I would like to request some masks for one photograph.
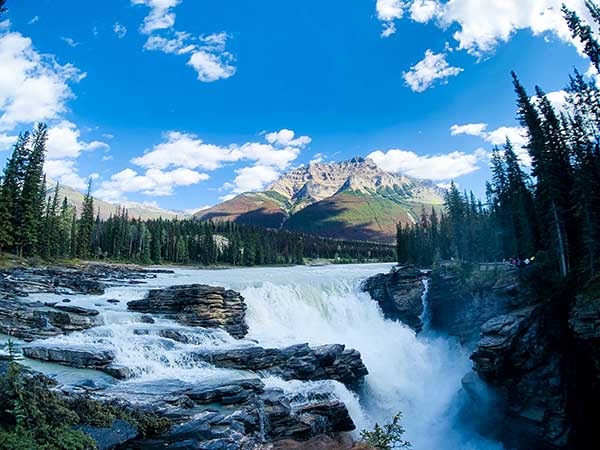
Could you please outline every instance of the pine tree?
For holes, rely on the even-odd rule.
[[[21,222],[21,245],[19,253],[29,256],[34,255],[38,247],[40,232],[40,221],[44,214],[45,206],[45,193],[43,200],[41,196],[45,188],[43,170],[46,149],[45,148],[48,130],[46,125],[42,124],[38,124],[32,136],[32,149],[28,156],[21,195],[19,208],[21,212],[20,216]]]
[[[29,133],[19,135],[11,156],[8,160],[5,167],[0,188],[0,249],[12,246],[20,240],[20,227],[21,223],[20,216],[20,202],[22,185],[25,174],[28,152],[27,146],[29,141]]]
[[[92,194],[92,180],[90,179],[88,183],[88,187],[83,201],[81,214],[77,229],[76,252],[76,257],[84,259],[89,258],[92,250],[91,246],[94,229],[94,224],[95,220],[94,213],[94,202]]]
[[[573,38],[578,38],[584,45],[584,50],[597,71],[600,72],[600,45],[594,36],[594,32],[590,26],[584,23],[575,11],[569,9],[563,4],[562,10],[568,26],[572,34]],[[596,22],[600,23],[600,16],[598,7],[593,2],[587,1],[586,5],[592,16]]]

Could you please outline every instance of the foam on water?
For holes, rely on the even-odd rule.
[[[426,332],[418,338],[413,331],[400,323],[385,320],[376,302],[359,289],[360,282],[369,276],[390,270],[390,264],[341,266],[240,269],[218,271],[196,270],[177,270],[175,275],[162,275],[143,286],[128,286],[109,289],[105,295],[91,298],[84,296],[73,297],[72,304],[100,309],[105,326],[51,339],[54,344],[80,345],[113,350],[117,362],[133,369],[136,379],[120,384],[124,392],[129,385],[132,392],[144,385],[160,390],[160,380],[179,380],[183,382],[202,382],[210,379],[239,378],[248,374],[201,365],[190,360],[187,356],[194,349],[227,348],[252,344],[251,339],[264,346],[282,346],[306,342],[314,344],[340,343],[359,350],[370,373],[358,396],[339,383],[331,381],[308,382],[286,381],[272,377],[263,379],[268,386],[278,387],[296,397],[298,402],[315,395],[330,394],[342,400],[347,406],[359,430],[387,421],[401,410],[407,439],[411,441],[415,450],[500,449],[499,445],[485,440],[461,426],[456,416],[456,405],[460,395],[461,379],[471,369],[468,355],[452,340]],[[248,340],[237,341],[222,331],[207,331],[182,326],[166,320],[158,320],[153,324],[140,323],[141,315],[126,311],[126,301],[143,297],[148,288],[187,283],[208,283],[241,291],[248,305],[247,320],[250,329]],[[191,338],[191,343],[183,344],[159,337],[162,329],[175,329]],[[105,301],[117,297],[121,302],[113,306]],[[427,309],[422,318],[427,323]]]

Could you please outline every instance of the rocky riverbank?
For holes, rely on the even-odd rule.
[[[243,297],[237,292],[207,285],[186,285],[150,290],[144,299],[130,301],[126,307],[141,326],[131,334],[140,339],[160,339],[160,346],[167,348],[191,348],[180,357],[190,367],[214,367],[233,371],[228,377],[191,383],[170,379],[135,384],[139,372],[120,363],[113,348],[104,344],[101,337],[93,347],[86,343],[68,344],[57,338],[64,334],[81,333],[82,337],[103,325],[103,315],[96,309],[71,304],[69,297],[76,295],[100,296],[110,287],[144,283],[157,275],[150,271],[138,268],[93,265],[85,268],[15,269],[0,272],[0,332],[31,342],[19,346],[24,356],[30,359],[81,369],[100,371],[114,378],[114,382],[66,387],[47,385],[69,409],[81,391],[86,393],[101,408],[116,407],[119,412],[109,421],[100,425],[81,416],[76,427],[92,437],[99,449],[130,449],[134,450],[179,449],[231,450],[256,448],[275,442],[278,448],[314,448],[328,439],[339,444],[339,448],[350,449],[354,444],[341,438],[342,434],[356,429],[346,406],[328,390],[294,394],[265,385],[261,377],[276,376],[285,380],[340,382],[357,389],[368,372],[358,351],[336,344],[313,347],[303,344],[280,348],[265,348],[248,341],[240,341],[240,345],[220,350],[193,350],[196,337],[190,330],[198,329],[199,336],[211,329],[227,331],[233,338],[242,339],[248,330],[245,320],[246,305]],[[133,410],[169,425],[149,432],[135,420],[130,419]],[[28,301],[32,294],[55,294],[65,299],[57,302]],[[171,320],[173,328],[164,327]],[[4,362],[0,374],[8,367]]]

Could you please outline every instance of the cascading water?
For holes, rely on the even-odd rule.
[[[50,339],[51,343],[110,349],[116,354],[116,362],[134,370],[135,378],[108,389],[135,397],[156,389],[166,391],[174,381],[198,383],[216,379],[247,377],[247,373],[216,368],[189,361],[186,355],[198,348],[230,348],[258,343],[263,346],[281,346],[307,342],[311,344],[341,343],[359,350],[370,373],[359,393],[352,393],[340,383],[329,381],[309,382],[285,381],[271,376],[263,380],[269,386],[281,388],[301,401],[310,394],[330,392],[346,404],[359,430],[387,421],[401,410],[407,439],[411,441],[415,450],[500,449],[499,445],[485,440],[461,426],[454,413],[461,386],[461,377],[470,370],[470,362],[457,343],[429,332],[417,337],[413,331],[400,323],[385,320],[376,302],[359,290],[360,282],[369,276],[390,270],[390,264],[341,266],[240,269],[218,271],[196,270],[177,270],[175,275],[162,275],[143,287],[138,286],[111,288],[104,296],[91,298],[84,296],[73,297],[73,304],[101,309],[104,325],[88,331]],[[250,329],[248,339],[239,341],[220,331],[207,331],[182,326],[166,320],[157,320],[154,324],[141,323],[141,315],[126,311],[126,301],[143,297],[148,288],[187,283],[203,283],[223,286],[242,292],[248,305],[247,320]],[[161,330],[175,330],[189,337],[189,343],[183,344],[161,337]],[[48,370],[64,377],[77,371],[53,367]],[[115,305],[106,303],[107,298],[117,298],[122,302]],[[426,308],[423,317],[425,323],[428,313]]]

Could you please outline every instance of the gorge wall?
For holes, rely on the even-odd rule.
[[[463,377],[463,388],[466,394],[462,414],[465,420],[484,417],[474,424],[483,435],[500,440],[509,448],[526,449],[590,449],[590,443],[598,441],[597,431],[600,385],[600,289],[593,284],[576,296],[572,287],[533,293],[530,288],[533,278],[543,279],[539,266],[519,269],[503,264],[465,266],[446,264],[434,269],[429,277],[427,301],[430,330],[456,337],[471,354],[474,370]],[[423,278],[422,272],[411,268],[399,268],[388,274],[372,278],[363,285],[380,304],[387,317],[404,322],[419,332],[422,307],[416,301],[420,294],[416,288]],[[397,305],[403,305],[402,314],[398,314]]]

